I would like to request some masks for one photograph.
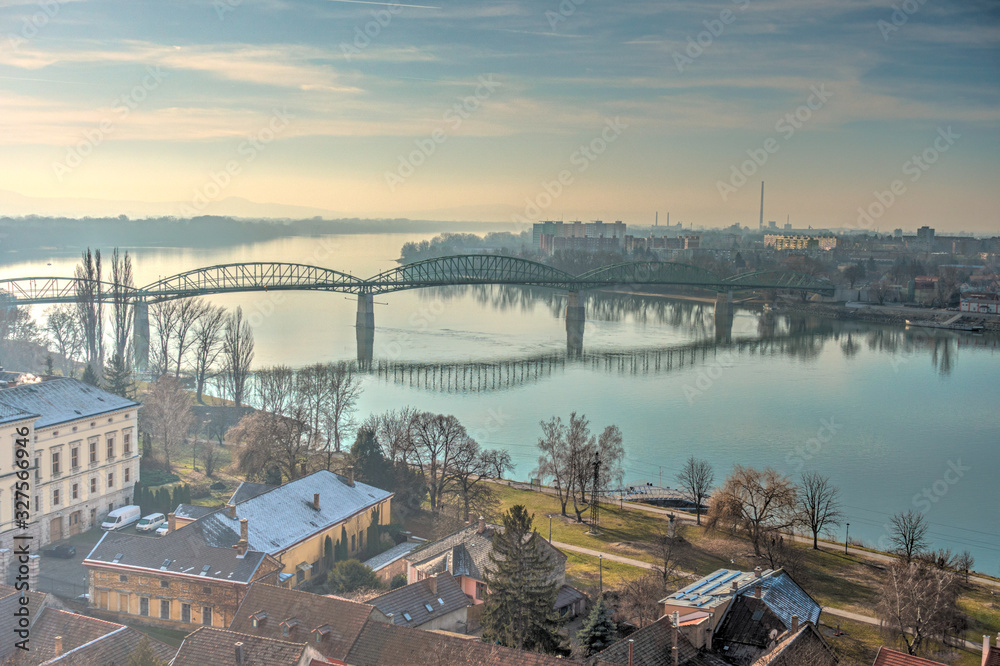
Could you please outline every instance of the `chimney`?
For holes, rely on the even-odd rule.
[[[227,503],[226,506],[226,510],[228,517],[234,519],[237,517],[235,504]]]
[[[477,533],[482,534],[486,531],[486,523],[485,519],[482,515],[479,517],[478,524]]]
[[[320,493],[316,492],[313,497],[313,501],[312,505],[314,509],[318,511],[320,508]]]
[[[240,520],[240,532],[241,540],[248,543],[248,519],[245,518]]]
[[[240,519],[240,527],[241,537],[237,544],[233,546],[237,551],[240,558],[244,557],[248,549],[248,519]]]
[[[628,666],[633,666],[633,654],[634,640],[630,638],[628,641]]]
[[[437,594],[437,574],[431,576],[426,579],[429,587],[432,594]]]
[[[799,616],[794,614],[793,614],[791,618],[791,630],[792,634],[798,633],[799,625]]]
[[[735,580],[731,582],[731,590],[733,593],[737,592],[738,588],[738,584]]]
[[[353,488],[355,484],[354,475],[354,466],[347,466],[347,471],[348,485]]]
[[[176,529],[176,517],[174,513],[169,513],[167,519],[168,517],[168,531],[173,533]]]
[[[244,644],[241,642],[236,642],[234,648],[235,646],[235,660],[237,666],[245,666],[246,662],[244,650]]]
[[[762,576],[763,571],[761,567],[757,566],[754,571],[755,578],[759,579],[763,577]]]
[[[981,664],[982,666],[986,666],[987,662],[989,658],[990,648],[990,643],[991,639],[990,635],[983,635],[982,659]],[[998,634],[998,647],[1000,647],[1000,634]]]
[[[754,586],[754,595],[757,599],[761,599],[762,597],[762,586],[758,584]]]
[[[679,612],[675,610],[672,614],[672,620],[671,624],[672,628],[672,650],[671,648],[673,666],[679,666],[679,651],[678,644],[679,622]]]
[[[55,656],[61,656],[63,652],[63,637],[61,635],[54,637],[54,650]]]

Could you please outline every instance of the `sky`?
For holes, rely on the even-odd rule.
[[[766,180],[764,217],[797,227],[914,228],[1000,233],[1000,7],[994,0],[619,0],[488,0],[481,2],[438,0],[404,4],[337,0],[41,0],[0,0],[0,204],[24,196],[42,212],[49,201],[155,202],[162,213],[186,216],[219,211],[221,202],[242,200],[345,216],[533,222],[542,219],[622,220],[634,224],[681,222],[686,226],[757,225],[761,182]]]

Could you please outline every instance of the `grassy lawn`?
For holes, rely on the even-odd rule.
[[[633,566],[604,560],[603,567],[599,558],[567,551],[567,560],[566,569],[567,583],[572,586],[583,591],[592,596],[598,594],[600,588],[601,568],[603,568],[603,578],[604,588],[608,589],[620,586],[623,581],[634,579],[651,572]]]

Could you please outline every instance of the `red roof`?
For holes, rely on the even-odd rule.
[[[916,656],[912,656],[905,653],[890,649],[882,646],[879,651],[872,666],[948,666],[940,662],[934,661]]]

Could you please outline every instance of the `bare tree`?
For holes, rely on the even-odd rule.
[[[484,451],[476,441],[470,438],[460,441],[454,456],[450,475],[454,480],[457,492],[462,503],[461,516],[469,517],[478,482],[487,477],[491,466],[489,461],[495,457],[495,451]]]
[[[624,482],[624,470],[623,465],[625,453],[622,434],[617,425],[609,425],[603,430],[596,443],[598,456],[600,461],[599,476],[599,491],[622,486]]]
[[[560,503],[562,515],[567,515],[567,505],[573,491],[574,472],[572,459],[567,441],[567,429],[559,417],[553,417],[548,421],[540,422],[543,433],[537,444],[541,452],[538,461],[538,467],[536,473],[542,479],[551,477]]]
[[[483,456],[489,475],[500,481],[505,473],[514,469],[510,453],[505,449],[492,449],[483,452]]]
[[[169,371],[172,345],[172,339],[176,325],[179,301],[163,301],[150,305],[149,312],[151,323],[156,332],[155,337],[152,341],[150,365],[155,375],[162,375]]]
[[[691,501],[695,504],[697,525],[701,525],[701,508],[705,500],[709,497],[714,481],[714,472],[710,464],[706,461],[697,459],[691,455],[677,474],[676,478],[681,488],[686,491]]]
[[[406,463],[410,445],[410,425],[417,413],[413,407],[405,407],[399,410],[391,410],[382,414],[369,416],[362,425],[360,429],[367,429],[374,432],[386,459],[394,463]]]
[[[197,336],[193,333],[193,329],[204,314],[212,307],[202,298],[188,298],[177,302],[174,325],[174,376],[179,377],[184,359],[192,347],[197,344]]]
[[[918,562],[897,561],[889,566],[877,602],[877,608],[882,627],[892,638],[903,640],[909,654],[916,656],[927,639],[938,639],[943,641],[947,634],[961,624],[962,617],[957,604],[959,589],[957,578],[953,573]]]
[[[250,390],[260,410],[267,412],[284,415],[289,412],[289,408],[295,400],[296,386],[295,372],[288,365],[262,367],[255,371],[250,382]]]
[[[927,537],[928,526],[925,517],[912,509],[907,511],[894,514],[890,519],[889,538],[895,552],[899,553],[908,565],[919,554],[925,550],[929,544]]]
[[[83,254],[81,263],[75,268],[76,286],[76,302],[85,337],[86,360],[94,376],[101,376],[104,366],[104,311],[101,254],[99,249],[92,252],[89,247]]]
[[[813,550],[818,549],[818,534],[828,526],[839,525],[843,515],[840,509],[839,490],[831,484],[829,478],[815,472],[810,472],[802,475],[801,483],[797,497],[798,506],[799,522],[811,531],[813,538]]]
[[[661,578],[656,573],[649,573],[630,580],[624,580],[620,586],[614,589],[619,601],[616,613],[620,622],[628,622],[642,628],[658,619],[660,612],[659,600],[665,596],[666,592],[663,587]]]
[[[461,446],[469,439],[466,430],[455,416],[422,412],[417,414],[410,423],[409,462],[417,467],[423,475],[426,483],[432,512],[437,512],[441,502],[452,481],[454,458]]]
[[[583,514],[589,506],[586,497],[587,488],[593,488],[593,479],[595,467],[595,462],[598,458],[596,448],[596,439],[589,431],[589,420],[583,415],[577,416],[575,412],[570,414],[570,421],[566,436],[570,461],[571,477],[571,493],[574,511],[578,524],[583,522]]]
[[[17,305],[15,300],[4,292],[0,292],[0,364],[20,366],[26,369],[34,366],[39,351],[40,335],[36,324],[27,307]]]
[[[225,310],[220,306],[209,305],[203,312],[193,327],[194,343],[193,348],[196,391],[196,399],[199,403],[203,403],[203,393],[207,380],[212,374],[216,363],[223,349],[223,333],[225,325]]]
[[[957,556],[955,563],[956,570],[964,573],[965,583],[969,584],[970,570],[975,566],[975,561],[970,551],[966,550]]]
[[[792,526],[795,520],[796,488],[793,482],[773,469],[767,467],[764,471],[737,465],[720,489],[712,496],[707,524],[711,528],[727,525],[746,533],[754,548],[754,554],[760,558],[763,536],[768,532],[785,530]]]
[[[334,451],[340,452],[344,440],[349,438],[351,430],[355,424],[354,417],[362,390],[361,380],[346,363],[328,364],[321,376],[324,382],[323,393],[325,400],[322,406],[326,412],[323,422],[327,435],[327,449],[332,442]]]
[[[182,390],[177,379],[164,375],[150,386],[143,399],[143,408],[140,413],[143,421],[143,429],[152,436],[159,439],[164,455],[164,462],[167,472],[171,469],[170,450],[185,440],[195,420],[189,394]]]
[[[661,586],[664,592],[668,590],[679,581],[681,577],[678,571],[678,565],[676,549],[677,537],[666,530],[658,529],[652,536],[653,553],[656,558],[655,569],[661,580]]]
[[[236,407],[242,407],[252,362],[254,355],[254,344],[253,333],[248,321],[243,316],[242,307],[238,308],[226,318],[222,353],[224,361],[222,376],[222,386],[228,397],[234,402]]]
[[[268,469],[276,464],[283,476],[290,480],[295,478],[300,463],[307,461],[312,454],[306,424],[303,420],[263,411],[257,411],[243,417],[226,435],[226,440],[239,446],[236,456],[236,467],[249,480],[259,480],[265,478]]]
[[[131,257],[127,251],[121,255],[117,247],[113,249],[111,269],[112,273],[111,298],[114,353],[130,367],[129,345],[131,340],[134,308],[135,288]]]
[[[75,365],[80,359],[85,347],[85,336],[78,317],[77,309],[67,305],[51,307],[47,312],[45,330],[55,347],[55,352],[62,359],[60,366],[65,376],[73,376]]]

